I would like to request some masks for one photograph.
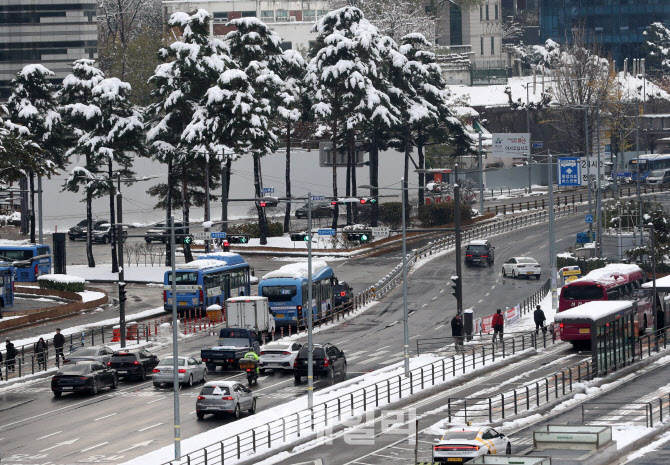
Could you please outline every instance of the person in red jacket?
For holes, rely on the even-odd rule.
[[[500,309],[497,309],[497,313],[493,315],[492,324],[494,330],[493,341],[494,343],[496,340],[496,335],[500,334],[499,340],[502,341],[503,337],[504,319]]]

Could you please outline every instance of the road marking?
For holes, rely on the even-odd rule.
[[[158,423],[138,430],[139,432],[143,432],[144,431],[152,428],[155,427],[162,425],[164,423]],[[120,450],[119,452],[121,452]]]
[[[446,325],[442,324],[434,328],[436,330]]]
[[[258,392],[263,390],[268,389],[277,385],[289,382],[290,381],[295,381],[292,379],[287,379],[285,380],[284,380],[263,388],[255,390],[254,392]]]
[[[109,417],[117,415],[119,413],[114,413],[101,417],[94,419],[94,421],[98,421]]]
[[[414,339],[421,336],[419,335],[415,335],[417,336],[413,336],[408,339]]]
[[[435,296],[430,300],[436,300],[437,298],[437,296]]]
[[[489,292],[484,295],[487,297],[490,295],[490,292]]]
[[[438,292],[443,293],[444,291],[444,289],[442,289]]]
[[[195,410],[191,412],[189,412],[189,415],[191,415],[197,412]]]
[[[492,290],[495,289],[496,286],[494,284],[491,288]]]
[[[110,442],[104,442],[99,444],[98,444],[85,449],[83,449],[79,452],[85,452],[91,450],[109,443]]]
[[[41,437],[36,439],[37,440],[39,441],[40,440],[53,436],[57,434],[62,433],[62,431],[58,431],[53,433],[52,433]]]
[[[427,306],[427,303],[425,303],[420,307],[423,308]]]
[[[165,396],[167,397],[162,397],[158,399],[148,402],[147,403],[147,404],[151,404],[157,402],[167,399],[169,397]]]
[[[482,299],[477,302],[477,303],[481,303],[485,300]]]
[[[44,452],[58,447],[64,445],[70,445],[77,441],[80,438],[76,438],[68,441],[64,441],[56,444],[50,447],[39,451],[40,452]]]

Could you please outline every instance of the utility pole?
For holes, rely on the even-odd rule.
[[[222,216],[221,218],[223,222],[222,225],[222,230],[227,233],[228,229],[228,225],[227,221],[228,213],[228,198],[227,194],[228,190],[228,169],[227,162],[223,162],[222,165],[222,174],[221,172],[222,180],[221,184],[222,190]]]
[[[589,158],[590,153],[589,144],[589,136],[588,113],[588,108],[585,108],[585,153],[587,168],[587,180],[588,202],[589,214],[592,215],[592,198],[591,185],[590,162]],[[592,238],[593,234],[593,227],[592,223],[589,223],[589,234]]]
[[[404,374],[407,379],[409,376],[409,340],[408,317],[407,290],[407,266],[406,237],[406,221],[405,184],[404,177],[401,177],[402,217],[402,247],[403,291],[403,336],[404,368]]]
[[[458,164],[455,165],[454,194],[454,216],[455,238],[455,246],[456,274],[458,278],[457,284],[457,314],[462,315],[463,311],[462,296],[462,281],[461,258],[461,241],[460,218],[460,187],[458,179]]]
[[[312,335],[313,331],[313,323],[312,288],[313,284],[312,269],[312,209],[312,197],[311,192],[308,192],[308,276],[308,354],[308,408],[313,409],[313,341]]]
[[[603,217],[602,213],[601,180],[601,156],[600,133],[600,126],[599,115],[600,113],[599,100],[597,100],[597,148],[598,152],[597,159],[597,193],[596,208],[597,228],[596,233],[597,237],[596,242],[596,257],[600,258],[601,254],[602,228],[602,221]]]
[[[38,228],[39,226],[38,232],[39,244],[44,244],[43,231],[43,219],[42,196],[42,176],[38,174],[38,209],[39,213],[38,222]]]
[[[181,441],[180,424],[179,379],[178,369],[179,371],[178,360],[178,323],[176,282],[176,267],[175,246],[171,247],[171,263],[172,311],[173,341],[173,393],[174,441],[175,459],[179,459],[181,455],[180,439]],[[171,243],[175,245],[175,220],[173,214],[170,219],[170,227]]]
[[[205,221],[210,221],[210,196],[209,187],[210,189],[209,180],[209,158],[208,153],[205,153],[205,178],[206,183],[205,188],[206,201],[205,206]],[[210,252],[210,238],[205,238],[205,252],[208,253]],[[209,228],[206,228],[206,231],[209,231]]]
[[[640,168],[640,159],[639,136],[639,106],[636,115],[636,165],[637,169],[636,190],[638,202],[639,220],[639,224],[641,228],[642,225],[643,218],[642,209],[641,193],[640,184],[640,179],[641,175]]]
[[[125,298],[124,263],[123,240],[122,195],[120,189],[120,175],[118,178],[118,186],[116,195],[117,205],[117,223],[116,228],[118,241],[117,256],[119,265],[118,272],[119,315],[120,327],[120,344],[121,348],[125,348],[126,342],[126,329],[125,306]]]
[[[484,189],[483,172],[482,149],[482,134],[480,129],[478,140],[478,152],[479,174],[479,181],[480,187],[479,185],[480,195],[480,214],[484,214]]]
[[[549,212],[549,230],[550,236],[549,238],[550,270],[552,303],[552,307],[555,311],[558,306],[557,297],[556,264],[554,230],[554,211],[553,188],[553,165],[551,152],[548,153],[548,190]]]

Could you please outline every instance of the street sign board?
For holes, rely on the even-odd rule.
[[[585,216],[585,223],[590,224],[594,223],[594,216],[592,214],[588,214],[586,215]]]
[[[261,191],[262,194],[270,194],[275,192],[275,191],[274,187],[265,187],[267,188],[262,188]]]
[[[519,158],[524,156],[530,154],[530,133],[492,133],[493,149],[493,158]]]
[[[382,227],[373,227],[372,230],[372,236],[376,238],[384,238],[389,237],[390,233],[390,228],[385,226],[380,226]]]
[[[575,157],[557,158],[558,166],[558,186],[578,186],[581,184],[580,159]]]
[[[321,195],[313,195],[312,197],[312,201],[325,201],[325,196]]]
[[[329,229],[320,229],[318,230],[318,234],[321,236],[333,236],[336,234],[336,230],[334,229]]]
[[[542,149],[543,147],[543,142],[533,142],[532,144],[532,148],[537,149]]]
[[[197,240],[206,240],[210,238],[210,236],[208,232],[204,231],[200,231],[196,232],[193,232],[192,234],[194,239]]]
[[[605,180],[604,163],[604,156],[601,155],[600,163],[597,155],[587,157],[583,157],[580,159],[581,173],[581,186],[588,186],[588,176],[590,173],[592,182],[597,182],[597,176],[600,176],[601,181]]]
[[[224,232],[211,232],[210,234],[211,238],[216,239],[221,239],[226,238],[226,233]]]

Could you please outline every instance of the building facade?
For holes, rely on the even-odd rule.
[[[0,99],[5,100],[10,92],[12,79],[27,64],[40,63],[55,73],[54,82],[60,82],[71,70],[72,61],[82,58],[97,59],[97,39],[96,0],[0,0]]]
[[[611,54],[613,59],[619,62],[626,58],[643,58],[645,54],[644,45],[645,41],[643,33],[652,22],[663,22],[666,26],[670,25],[670,0],[540,0],[540,39],[544,41],[550,38],[560,43],[570,39],[572,29],[584,26],[587,34],[598,40],[606,54]]]

